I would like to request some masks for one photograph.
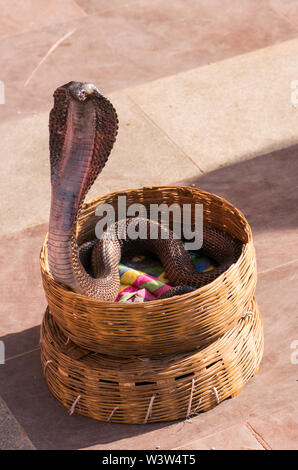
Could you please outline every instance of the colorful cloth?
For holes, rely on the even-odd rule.
[[[136,289],[136,288],[132,286],[122,285],[119,292],[118,296],[116,300],[118,302],[143,302],[156,299],[156,297],[150,293],[150,292],[145,289]]]
[[[146,260],[144,256],[132,258],[132,263],[129,259],[129,264],[136,266],[139,263],[142,267],[142,271],[138,270],[131,266],[120,263],[119,265],[120,283],[119,293],[116,299],[116,302],[143,302],[156,299],[160,295],[172,287],[169,283],[165,271],[159,262],[160,261],[146,264]],[[195,253],[190,252],[194,265],[198,272],[204,272],[212,270],[214,267],[209,259],[203,256],[199,256]],[[138,261],[133,261],[135,259]]]
[[[215,268],[214,267],[211,262],[211,260],[206,257],[202,256],[199,256],[194,253],[190,253],[191,255],[192,260],[198,272],[205,272],[210,271]]]
[[[142,272],[119,263],[119,270],[120,280],[121,286],[125,286],[120,291],[116,300],[116,301],[126,301],[130,299],[135,295],[140,296],[139,292],[142,290],[141,297],[145,300],[152,300],[160,295],[164,292],[171,288],[171,286],[152,276],[144,272]],[[131,289],[134,288],[134,291]]]

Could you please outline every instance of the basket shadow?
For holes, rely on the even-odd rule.
[[[298,198],[297,186],[298,176],[298,144],[289,147],[262,155],[214,170],[199,177],[181,181],[177,184],[197,187],[215,194],[229,201],[242,212],[251,226],[257,261],[258,273],[266,272],[280,265],[286,264],[298,258],[297,232],[298,222],[297,212]]]
[[[298,201],[297,185],[298,177],[298,144],[286,148],[268,153],[211,171],[197,178],[180,181],[178,184],[195,185],[201,189],[217,194],[232,203],[244,213],[253,231],[278,230],[298,227],[297,211],[293,210]]]
[[[36,448],[43,450],[67,450],[84,448],[96,445],[101,445],[109,450],[109,443],[149,432],[171,424],[172,423],[157,423],[142,425],[134,425],[100,422],[87,417],[76,414],[70,416],[67,409],[62,406],[51,394],[48,388],[43,372],[40,359],[40,349],[6,359],[5,365],[0,365],[0,381],[1,385],[0,394],[15,417],[21,425]],[[21,332],[4,336],[0,339],[5,343],[6,352],[14,350],[16,353],[16,346],[31,342],[39,335],[40,325]]]

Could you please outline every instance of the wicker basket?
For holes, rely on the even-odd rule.
[[[190,293],[168,299],[139,303],[120,303],[99,301],[74,293],[55,282],[49,274],[47,259],[47,237],[45,238],[40,257],[43,285],[51,313],[68,338],[78,345],[89,350],[118,357],[128,357],[135,355],[156,356],[191,351],[206,345],[214,341],[225,332],[233,327],[246,310],[254,295],[256,283],[256,260],[250,227],[241,212],[222,198],[195,188],[174,186],[170,187],[147,187],[119,192],[99,197],[84,205],[78,222],[77,233],[79,244],[93,237],[95,224],[98,219],[93,213],[99,204],[106,203],[113,204],[117,209],[117,199],[119,195],[126,195],[128,205],[139,202],[148,208],[151,203],[203,204],[204,222],[226,232],[242,241],[243,245],[241,256],[228,270],[212,282]]]
[[[154,359],[134,358],[115,358],[94,353],[76,346],[63,332],[47,308],[43,321],[41,335],[42,364],[48,385],[53,395],[66,407],[75,412],[100,420],[134,424],[161,421],[169,421],[187,417],[208,410],[228,398],[237,395],[242,389],[245,383],[257,372],[263,353],[263,332],[262,321],[255,299],[249,306],[249,313],[242,311],[243,317],[239,319],[236,325],[210,345],[198,351]]]

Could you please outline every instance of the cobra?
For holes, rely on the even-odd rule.
[[[241,243],[227,234],[212,227],[204,227],[202,251],[214,259],[217,265],[211,272],[198,273],[193,264],[189,253],[185,250],[183,241],[174,238],[171,231],[160,224],[149,219],[138,218],[133,221],[144,226],[149,236],[145,239],[129,240],[119,236],[120,231],[126,231],[131,219],[122,220],[109,227],[100,240],[94,238],[79,248],[76,238],[76,225],[82,204],[88,191],[105,166],[115,141],[118,129],[118,121],[117,114],[113,106],[92,83],[70,82],[58,88],[54,93],[54,105],[49,117],[51,180],[51,202],[48,239],[48,256],[49,270],[54,280],[78,293],[104,301],[114,301],[119,291],[120,280],[118,266],[123,254],[129,252],[152,252],[159,258],[165,269],[170,282],[173,287],[162,296],[167,297],[185,293],[211,282],[237,260],[241,251]],[[152,240],[149,235],[151,224],[158,224],[158,238]],[[111,237],[112,232],[117,236]]]

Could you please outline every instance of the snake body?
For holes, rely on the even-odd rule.
[[[153,220],[142,218],[134,218],[133,222],[144,228],[148,235],[146,239],[131,240],[119,235],[127,230],[131,218],[120,220],[110,226],[100,239],[91,240],[81,247],[77,246],[76,233],[76,223],[85,196],[106,163],[116,138],[118,127],[118,120],[116,112],[109,100],[102,95],[94,85],[80,82],[70,82],[56,89],[54,96],[54,106],[50,113],[49,125],[50,137],[51,187],[51,203],[48,240],[48,256],[49,270],[54,280],[83,295],[107,301],[113,301],[117,297],[120,283],[118,265],[123,254],[129,252],[152,252],[161,260],[173,288],[162,296],[167,297],[187,292],[210,282],[226,270],[239,256],[241,249],[241,243],[227,234],[212,227],[204,227],[202,251],[214,259],[217,265],[211,272],[198,273],[189,254],[185,249],[183,241],[175,238],[170,230]],[[151,228],[158,229],[158,239],[150,239]]]

